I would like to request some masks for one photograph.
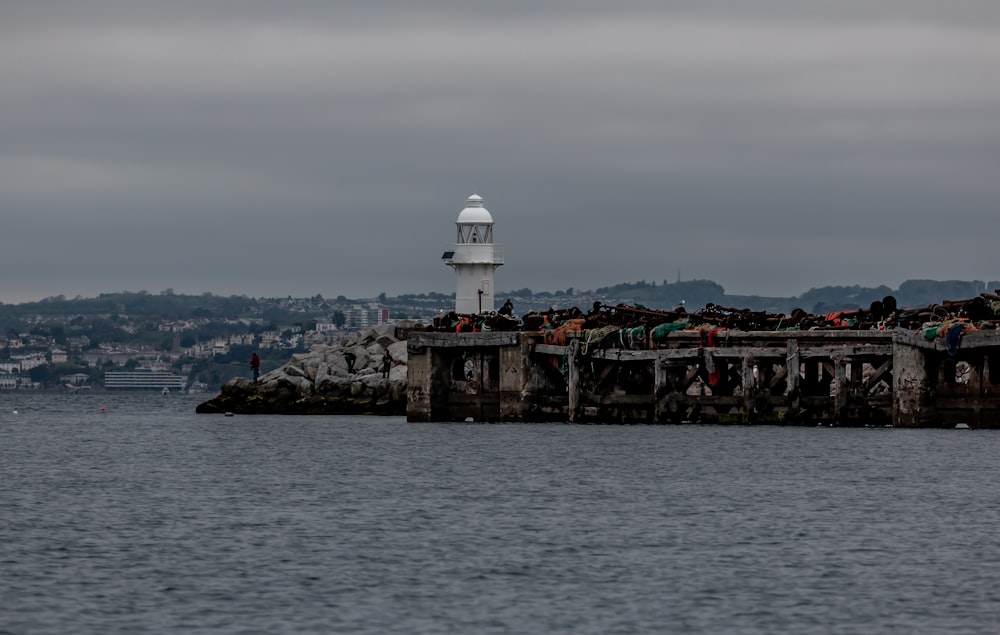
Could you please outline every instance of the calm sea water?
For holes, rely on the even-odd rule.
[[[680,427],[462,424],[407,424],[402,418],[195,416],[192,396],[0,395],[0,632],[5,633],[725,633],[1000,633],[1000,433],[986,431],[684,426]]]

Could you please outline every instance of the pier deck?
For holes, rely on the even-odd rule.
[[[842,330],[741,332],[729,330],[707,337],[705,332],[679,331],[654,345],[647,340],[625,348],[597,348],[586,339],[586,332],[568,334],[567,344],[546,344],[540,332],[453,333],[411,332],[408,341],[408,394],[407,415],[408,421],[557,421],[579,423],[706,423],[926,427],[952,427],[961,422],[975,428],[1000,427],[1000,369],[1000,332],[982,331],[965,334],[959,349],[950,354],[941,338],[930,342],[917,330],[874,331]]]

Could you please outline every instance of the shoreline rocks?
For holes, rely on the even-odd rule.
[[[417,326],[413,324],[380,325],[362,330],[349,336],[339,345],[317,347],[307,352],[293,355],[285,365],[261,375],[257,384],[245,377],[238,377],[223,385],[218,396],[197,406],[196,413],[271,414],[310,415],[322,414],[337,415],[405,415],[407,396],[407,353],[405,335]],[[382,377],[381,360],[387,350],[393,359],[387,379]],[[347,353],[354,354],[353,372],[348,371]]]

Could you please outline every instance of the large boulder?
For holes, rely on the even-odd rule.
[[[395,338],[400,329],[389,325],[379,325],[351,334],[338,346],[318,346],[305,353],[293,355],[285,365],[262,375],[257,383],[241,377],[232,380],[223,386],[218,396],[196,407],[198,413],[267,414],[351,414],[406,415],[407,369],[406,341]],[[387,378],[382,377],[381,358],[387,350],[394,360]],[[345,353],[355,354],[354,372],[349,374]],[[413,330],[419,325],[409,324],[403,333]]]
[[[398,341],[387,347],[390,354],[393,358],[395,364],[407,365],[407,343],[404,341]]]

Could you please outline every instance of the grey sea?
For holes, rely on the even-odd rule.
[[[690,426],[585,426],[550,424],[409,424],[400,418],[195,415],[194,406],[210,396],[0,395],[0,633],[60,633],[761,633],[1000,633],[1000,433],[987,431]]]

